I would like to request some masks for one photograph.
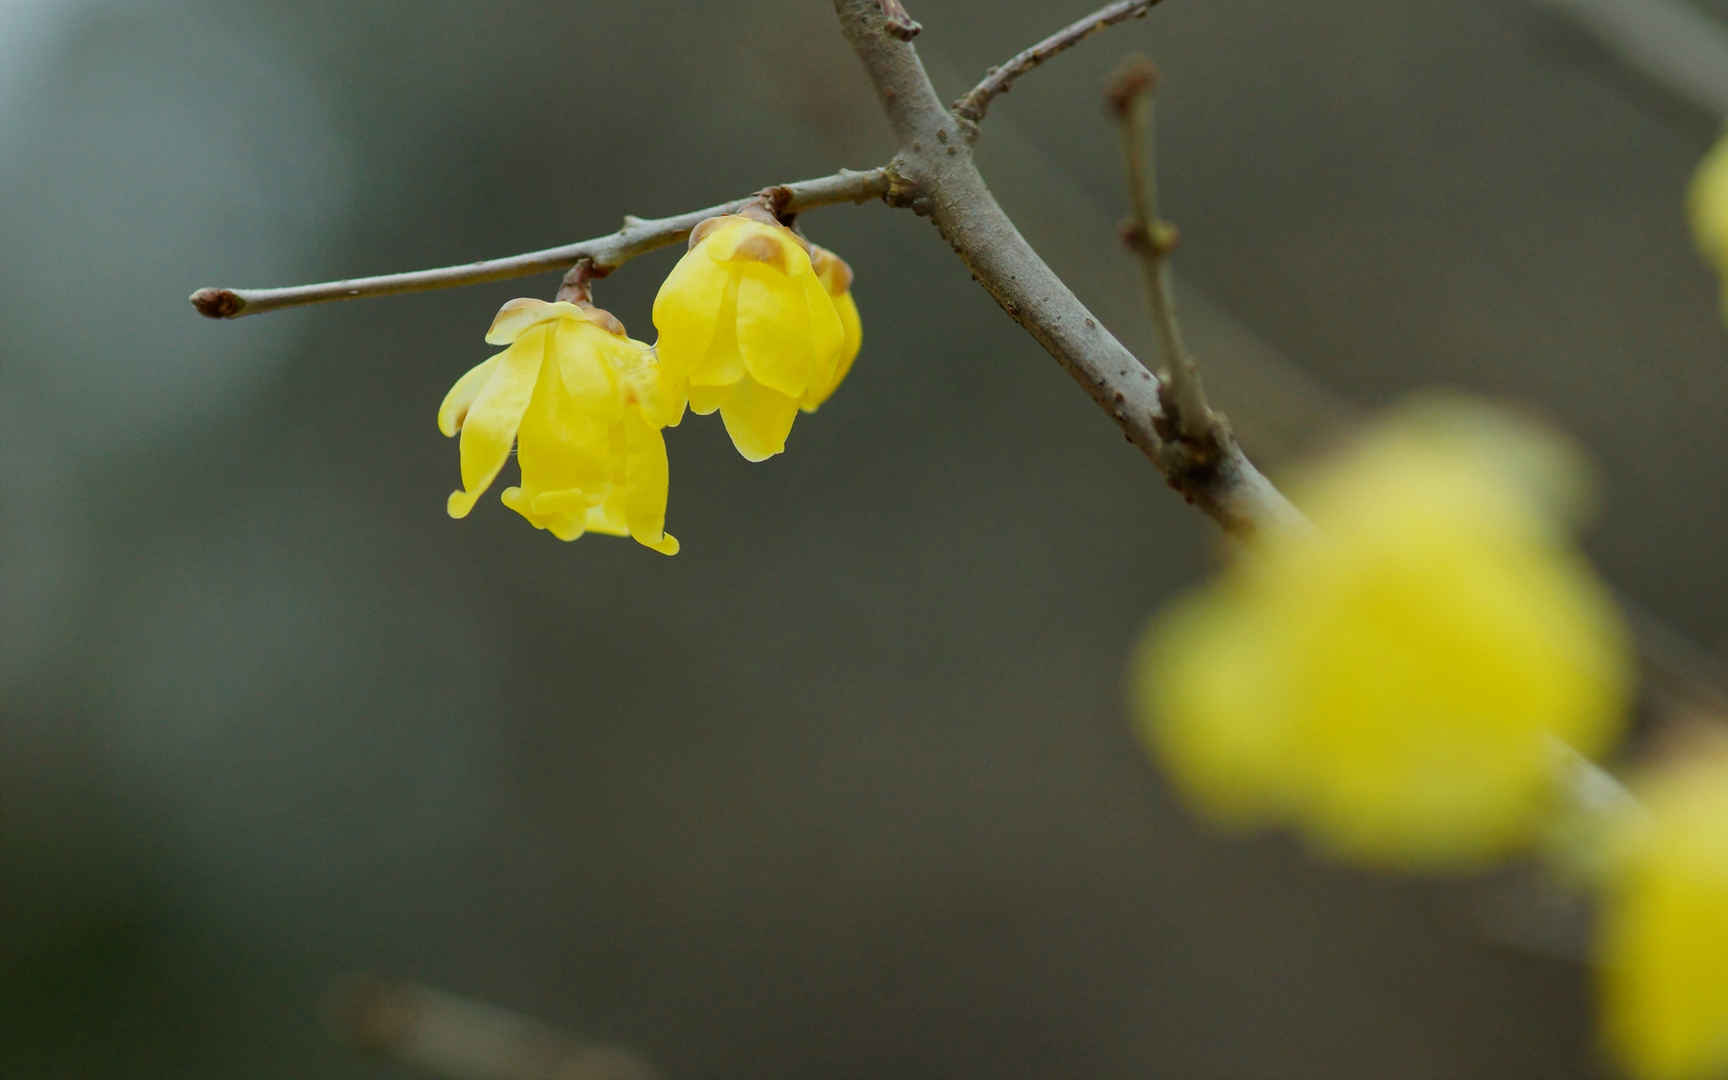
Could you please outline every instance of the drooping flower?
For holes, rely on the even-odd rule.
[[[1242,824],[1289,822],[1332,852],[1376,863],[1433,868],[1475,864],[1528,842],[1542,826],[1560,778],[1555,739],[1589,755],[1602,750],[1620,727],[1628,680],[1620,629],[1611,605],[1543,498],[1572,496],[1576,477],[1560,444],[1501,414],[1449,401],[1395,417],[1312,471],[1293,491],[1317,527],[1310,533],[1262,538],[1214,584],[1155,618],[1136,658],[1134,676],[1139,729],[1185,793],[1218,820]]]
[[[679,542],[664,530],[669,474],[662,428],[676,422],[684,406],[676,385],[669,385],[651,347],[628,337],[615,317],[590,305],[522,298],[504,304],[486,336],[487,343],[509,346],[460,377],[439,408],[439,429],[447,436],[459,435],[463,488],[450,495],[447,510],[454,519],[466,516],[517,446],[522,482],[502,492],[502,501],[537,527],[570,541],[589,531],[628,537],[667,556],[678,552]]]
[[[687,379],[689,407],[702,416],[718,410],[735,447],[747,460],[760,461],[781,452],[799,409],[813,410],[833,391],[847,341],[846,327],[828,288],[819,280],[803,240],[782,224],[741,213],[707,219],[691,233],[690,247],[663,283],[652,307],[660,359],[674,379]]]
[[[1643,807],[1624,814],[1608,842],[1597,961],[1604,1036],[1609,1048],[1632,1075],[1649,1080],[1701,1080],[1728,1075],[1728,750],[1712,745],[1692,759],[1664,767],[1635,789]]]

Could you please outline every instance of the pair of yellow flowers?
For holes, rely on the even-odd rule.
[[[718,411],[737,450],[750,462],[781,453],[798,412],[818,409],[845,378],[861,346],[861,322],[850,292],[851,271],[843,261],[776,222],[738,213],[708,219],[693,230],[688,251],[663,283],[652,309],[659,340],[652,346],[627,336],[620,321],[590,303],[515,299],[502,306],[485,341],[508,347],[460,377],[439,408],[438,425],[446,437],[459,434],[462,489],[449,496],[448,514],[465,518],[517,447],[522,481],[502,493],[502,501],[534,525],[568,541],[591,531],[626,537],[665,555],[677,554],[679,542],[664,529],[670,472],[662,429],[679,424],[686,407],[702,416]]]

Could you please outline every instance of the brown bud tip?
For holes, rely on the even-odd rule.
[[[611,335],[622,338],[626,336],[626,329],[621,321],[609,311],[599,308],[588,302],[578,302],[578,306],[583,309],[592,323]]]
[[[228,318],[235,316],[244,308],[244,301],[235,293],[227,289],[211,288],[200,288],[189,296],[189,301],[200,314],[213,319]]]
[[[768,225],[780,225],[781,221],[778,211],[774,207],[771,197],[766,191],[758,194],[738,210],[737,215]]]
[[[1160,73],[1155,64],[1143,55],[1135,54],[1126,58],[1112,76],[1105,93],[1105,100],[1110,109],[1119,115],[1126,113],[1138,97],[1156,92],[1160,79]]]
[[[757,191],[756,196],[777,220],[785,221],[794,195],[791,189],[783,185],[777,185]]]
[[[730,217],[736,215],[722,215],[705,219],[697,224],[691,231],[688,241],[688,248],[693,249]]]
[[[890,37],[906,42],[913,40],[922,31],[922,26],[910,16],[900,0],[879,0],[884,19],[884,32]]]
[[[853,271],[845,261],[826,249],[816,245],[810,245],[809,250],[813,269],[830,293],[835,296],[843,295],[850,290],[853,279]]]
[[[731,256],[734,260],[757,261],[766,264],[784,273],[788,271],[785,249],[772,236],[756,234],[744,238],[738,243]]]

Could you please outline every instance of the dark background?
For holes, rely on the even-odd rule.
[[[0,713],[0,1076],[338,1079],[408,1074],[332,1042],[316,1006],[333,976],[361,969],[424,980],[639,1050],[676,1076],[1539,1077],[1596,1074],[1584,970],[1514,943],[1475,883],[1383,879],[1315,862],[1288,839],[1217,837],[1182,814],[1129,735],[1120,694],[1125,650],[1150,611],[1207,571],[1216,538],[1048,358],[1001,314],[921,220],[875,206],[821,210],[804,224],[855,266],[866,348],[845,389],[764,466],[743,463],[712,419],[671,431],[673,560],[607,537],[562,545],[487,498],[467,522],[444,518],[457,461],[433,414],[503,299],[552,293],[556,278],[206,323],[183,300],[199,284],[262,285],[433,265],[551,245],[784,180],[882,161],[889,137],[825,3],[14,2],[0,5]],[[1113,240],[1124,197],[1099,86],[1124,52],[1144,49],[1166,70],[1158,136],[1166,211],[1182,226],[1187,330],[1248,447],[1271,466],[1337,416],[1305,379],[1371,404],[1429,383],[1474,389],[1541,410],[1592,448],[1603,485],[1592,550],[1616,585],[1698,641],[1721,641],[1727,376],[1714,280],[1689,249],[1681,193],[1717,122],[1651,90],[1548,9],[1510,0],[1174,0],[1028,77],[991,112],[980,161],[1030,238],[1132,347],[1150,346],[1132,266]],[[944,96],[1087,6],[1014,0],[924,0],[920,45]],[[644,338],[665,252],[604,281],[598,299]]]

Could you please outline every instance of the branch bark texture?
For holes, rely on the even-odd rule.
[[[898,143],[889,200],[927,216],[998,305],[1044,347],[1157,466],[1172,487],[1235,536],[1308,528],[1304,518],[1246,457],[1228,433],[1213,446],[1195,445],[1170,428],[1161,399],[1161,383],[1084,305],[1026,241],[992,194],[976,165],[961,120],[940,100],[913,46],[888,35],[877,0],[833,0],[845,36],[863,64]]]

